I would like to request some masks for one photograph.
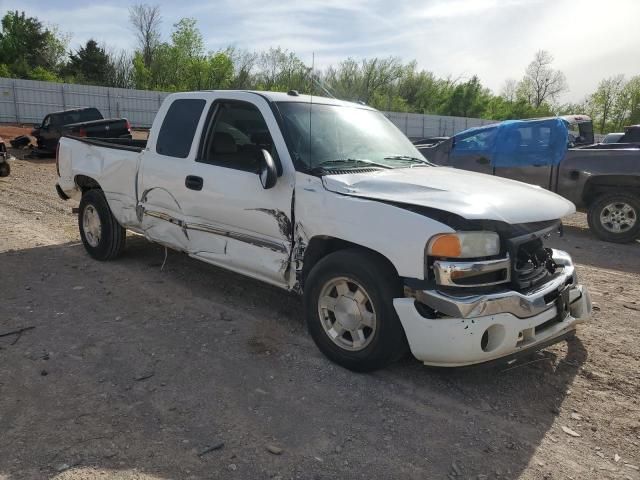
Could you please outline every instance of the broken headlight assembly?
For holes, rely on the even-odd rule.
[[[487,231],[463,231],[454,233],[440,234],[431,238],[426,247],[427,268],[432,270],[435,281],[438,286],[449,287],[477,287],[490,286],[509,282],[511,278],[511,262],[508,254],[501,258],[496,258],[501,252],[500,236],[495,232]]]
[[[434,236],[429,242],[427,246],[427,254],[432,257],[445,258],[460,258],[465,259],[497,256],[500,252],[500,239],[498,234],[494,232],[484,231],[470,231],[468,232],[461,232],[442,234]]]

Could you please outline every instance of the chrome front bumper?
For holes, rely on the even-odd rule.
[[[560,268],[550,281],[524,293],[511,290],[482,295],[464,295],[456,296],[433,290],[412,291],[409,297],[394,299],[394,306],[404,329],[413,355],[425,364],[450,367],[477,364],[515,355],[524,350],[535,350],[565,338],[581,323],[590,318],[592,308],[589,293],[586,287],[578,284],[574,266],[568,253],[553,250],[553,259]],[[424,316],[416,305],[421,302],[437,312],[433,317]]]
[[[447,316],[465,318],[472,318],[501,313],[509,313],[519,318],[526,318],[534,316],[547,310],[553,306],[555,299],[554,293],[558,293],[570,284],[577,286],[577,279],[575,268],[569,255],[562,251],[553,250],[553,259],[561,269],[552,280],[525,293],[509,290],[483,295],[454,295],[441,292],[437,290],[420,290],[413,293],[418,301]],[[577,287],[571,294],[573,300],[578,297],[579,293]]]

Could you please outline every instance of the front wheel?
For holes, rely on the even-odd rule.
[[[113,259],[119,256],[124,248],[126,236],[126,231],[117,221],[113,215],[102,191],[97,189],[93,189],[84,193],[80,203],[78,221],[81,238],[85,248],[91,257],[97,260],[104,261]]]
[[[612,192],[603,194],[596,198],[590,206],[588,213],[588,220],[589,226],[596,235],[601,239],[609,242],[622,243],[626,243],[631,242],[640,237],[640,199],[637,195],[626,192],[616,193]]]
[[[382,259],[371,253],[355,249],[349,249],[333,253],[322,259],[315,265],[305,282],[304,294],[306,319],[309,332],[317,346],[329,359],[348,369],[361,372],[376,370],[385,366],[397,359],[407,351],[407,344],[403,329],[393,306],[393,299],[402,296],[402,287],[396,272]]]

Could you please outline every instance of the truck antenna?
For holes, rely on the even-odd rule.
[[[313,80],[314,76],[315,60],[315,52],[312,52],[312,58],[311,75],[312,83],[310,91],[310,97],[309,120],[309,141],[308,158],[309,166],[312,167],[311,151],[312,141],[311,137],[312,133],[312,119],[313,97],[314,84]]]

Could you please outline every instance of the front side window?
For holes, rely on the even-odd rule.
[[[458,152],[461,153],[483,151],[489,150],[493,145],[497,130],[495,127],[491,127],[491,128],[477,132],[471,131],[457,135],[455,138],[454,153]]]
[[[158,154],[181,158],[185,158],[188,156],[195,134],[196,129],[206,103],[204,99],[177,99],[170,106],[166,113],[158,135],[156,146],[156,151]]]
[[[200,161],[214,165],[246,171],[254,172],[258,171],[258,162],[263,149],[268,151],[277,163],[277,152],[265,120],[259,110],[252,104],[242,102],[230,101],[216,104],[217,109],[212,128],[208,134],[202,157]]]

